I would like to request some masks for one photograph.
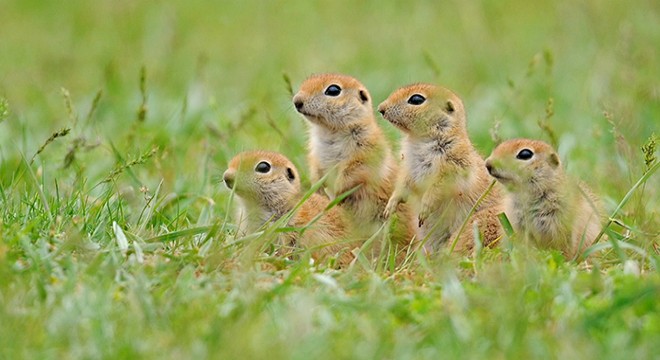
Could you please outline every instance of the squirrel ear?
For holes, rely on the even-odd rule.
[[[286,171],[287,179],[290,181],[288,182],[293,182],[295,179],[295,174],[292,168],[287,168]]]
[[[553,168],[557,168],[559,166],[560,162],[558,155],[555,153],[551,153],[548,160],[549,163]]]
[[[445,109],[448,113],[452,113],[456,110],[455,109],[453,102],[451,100],[447,100]]]
[[[362,90],[360,90],[359,92],[360,100],[363,102],[361,103],[365,103],[370,100],[369,99],[367,94],[366,91]]]

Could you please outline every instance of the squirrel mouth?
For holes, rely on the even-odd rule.
[[[314,122],[315,116],[311,114],[300,109],[297,110],[299,114],[303,115],[304,118],[310,121]]]
[[[396,127],[401,129],[404,130],[408,130],[408,127],[404,124],[403,123],[393,119],[387,119],[386,117],[386,120]]]
[[[319,119],[319,117],[305,112],[300,112],[304,117],[305,119],[311,122],[316,124],[320,124],[321,122]]]
[[[487,163],[486,168],[489,174],[496,179],[500,181],[505,180],[503,181],[509,180],[508,178],[501,173],[495,168],[491,166],[491,165]]]
[[[490,175],[496,179],[501,182],[506,182],[511,180],[512,179],[498,172],[497,171],[497,170],[492,169],[490,170],[489,171]]]

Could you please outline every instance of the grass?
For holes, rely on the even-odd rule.
[[[660,352],[659,188],[656,146],[660,113],[659,80],[660,7],[653,1],[637,1],[634,6],[615,1],[549,2],[500,1],[400,2],[235,2],[174,1],[165,3],[72,0],[58,4],[33,0],[8,0],[0,12],[0,310],[0,358],[428,358],[655,358]],[[341,272],[308,261],[307,253],[298,262],[270,255],[270,235],[235,241],[229,191],[219,182],[228,160],[239,151],[260,148],[283,152],[298,166],[308,187],[305,160],[306,124],[291,106],[291,93],[309,73],[330,71],[352,74],[364,82],[378,104],[396,87],[415,81],[439,82],[461,93],[468,110],[469,131],[481,154],[488,154],[498,138],[531,137],[555,143],[571,175],[584,180],[600,195],[613,219],[606,232],[610,240],[597,245],[586,262],[567,261],[559,253],[528,248],[511,237],[471,258],[439,254],[428,259],[418,255],[396,271],[362,262]],[[399,134],[383,120],[379,122],[394,144]]]

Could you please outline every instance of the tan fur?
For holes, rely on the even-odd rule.
[[[238,154],[231,161],[223,177],[227,186],[233,189],[240,203],[239,214],[244,232],[249,233],[255,232],[270,221],[275,221],[292,210],[303,196],[297,169],[288,159],[279,153],[262,151],[250,151]],[[346,213],[335,205],[301,235],[297,232],[287,233],[279,238],[284,246],[312,249],[312,257],[317,261],[322,261],[329,256],[339,254],[339,265],[346,266],[354,259],[346,245],[338,244],[348,238]],[[314,194],[301,205],[287,225],[300,228],[305,226],[328,206],[330,200],[318,194]],[[255,170],[260,162],[270,163],[270,170],[264,174]]]
[[[427,244],[430,249],[435,250],[447,243],[454,240],[473,206],[488,187],[491,181],[485,169],[483,159],[474,148],[467,134],[465,109],[460,98],[448,89],[430,84],[415,84],[398,89],[379,105],[378,112],[405,134],[401,144],[403,166],[395,192],[389,200],[385,216],[401,202],[410,202],[419,220],[418,238],[422,239],[428,237]],[[456,249],[461,250],[471,249],[474,243],[473,226],[475,221],[487,246],[503,234],[497,216],[503,209],[499,187],[495,187],[482,202],[459,237]],[[419,104],[408,103],[414,95],[421,96],[424,101]]]
[[[584,184],[573,182],[565,175],[557,153],[551,146],[541,141],[522,139],[512,139],[504,142],[494,149],[486,164],[491,174],[507,188],[509,195],[507,200],[506,213],[516,230],[541,247],[559,249],[567,256],[573,257],[593,243],[601,228],[602,214],[600,202]],[[533,156],[527,160],[516,158],[523,149],[532,150]]]
[[[384,222],[383,211],[393,189],[397,168],[385,137],[375,120],[370,95],[364,85],[350,76],[335,74],[313,75],[303,82],[298,92],[293,99],[296,109],[310,122],[309,161],[312,179],[316,181],[329,173],[324,189],[332,199],[358,186],[360,187],[342,202],[342,206],[350,215],[355,228],[362,237],[370,237]],[[391,239],[399,248],[408,245],[414,234],[411,214],[407,206],[401,206],[396,209],[398,225],[392,230]],[[340,94],[332,96],[325,93],[332,84],[342,89]]]

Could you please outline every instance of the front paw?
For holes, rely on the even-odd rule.
[[[418,215],[418,227],[422,227],[428,218],[429,215],[428,212],[424,211]]]

